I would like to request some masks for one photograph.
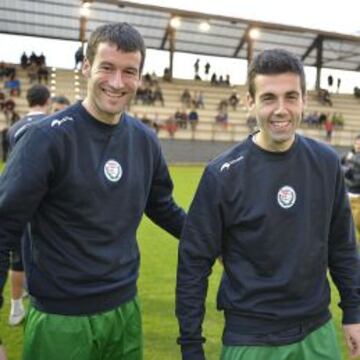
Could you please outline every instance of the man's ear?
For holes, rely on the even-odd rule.
[[[254,99],[248,91],[246,94],[246,103],[248,110],[248,111],[252,111],[253,110],[255,105],[255,101]]]
[[[90,77],[91,65],[88,59],[86,57],[83,62],[82,71],[83,76],[87,79]]]

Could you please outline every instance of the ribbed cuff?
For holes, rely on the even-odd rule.
[[[354,307],[352,308],[347,308],[343,309],[343,318],[342,323],[345,324],[355,324],[360,323],[360,307]]]
[[[205,360],[205,357],[203,348],[201,344],[199,345],[183,345],[181,346],[182,360]]]

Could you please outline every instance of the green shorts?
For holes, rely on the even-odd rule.
[[[25,322],[24,339],[23,360],[101,360],[143,360],[143,342],[140,307],[138,298],[135,299],[113,310],[98,314],[86,316],[72,316],[49,314],[39,311],[31,307]]]
[[[223,346],[221,356],[221,360],[315,360],[341,360],[341,355],[333,322],[330,320],[324,325],[311,333],[301,341],[292,344],[280,346]]]

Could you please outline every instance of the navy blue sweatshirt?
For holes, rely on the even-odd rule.
[[[335,283],[340,292],[344,323],[360,323],[360,269],[351,214],[339,160],[336,153],[325,145],[297,135],[294,143],[288,151],[280,153],[268,152],[255,145],[250,137],[210,163],[205,170],[187,217],[180,242],[177,281],[176,311],[180,326],[180,336],[178,340],[182,349],[183,359],[204,359],[202,329],[208,280],[214,260],[221,255],[223,260],[224,270],[217,298],[217,308],[224,311],[225,321],[223,340],[224,345],[279,345],[298,341],[329,320],[330,288],[326,277],[328,267]]]
[[[144,212],[157,224],[175,236],[179,238],[184,219],[184,212],[174,202],[172,196],[172,183],[156,135],[138,121],[125,114],[117,125],[109,125],[99,122],[89,114],[81,104],[77,103],[63,111],[46,118],[30,127],[17,143],[11,154],[8,164],[0,180],[0,257],[2,267],[10,243],[19,239],[26,223],[30,221],[31,225],[30,243],[25,243],[24,262],[29,290],[35,308],[50,313],[69,315],[92,314],[112,309],[135,297],[140,257],[135,233]],[[4,287],[1,278],[0,289]]]

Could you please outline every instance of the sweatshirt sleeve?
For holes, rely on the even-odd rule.
[[[212,172],[208,168],[203,175],[191,206],[185,223],[180,242],[179,249],[176,294],[176,315],[178,319],[180,330],[180,336],[177,341],[181,346],[182,360],[198,360],[205,359],[202,344],[206,341],[202,334],[202,324],[205,313],[205,303],[208,285],[208,278],[215,260],[220,255],[223,223],[223,219],[220,204],[220,186]]]
[[[5,169],[0,178],[0,296],[1,294],[0,304],[2,301],[2,295],[8,269],[9,255],[9,251],[13,244],[20,241],[23,232],[26,224],[31,218],[47,190],[53,169],[53,165],[51,157],[52,151],[50,148],[48,136],[39,129],[33,128],[27,132],[14,148],[11,154]]]
[[[175,237],[180,238],[181,231],[185,220],[185,212],[175,202],[172,195],[173,185],[166,162],[159,147],[159,152],[153,177],[150,192],[146,206],[145,213],[152,221]]]
[[[345,187],[343,174],[339,162],[336,183],[336,192],[330,228],[329,241],[329,267],[331,276],[339,291],[341,300],[339,305],[343,311],[343,324],[360,323],[360,261],[357,248],[355,231],[349,202]]]

